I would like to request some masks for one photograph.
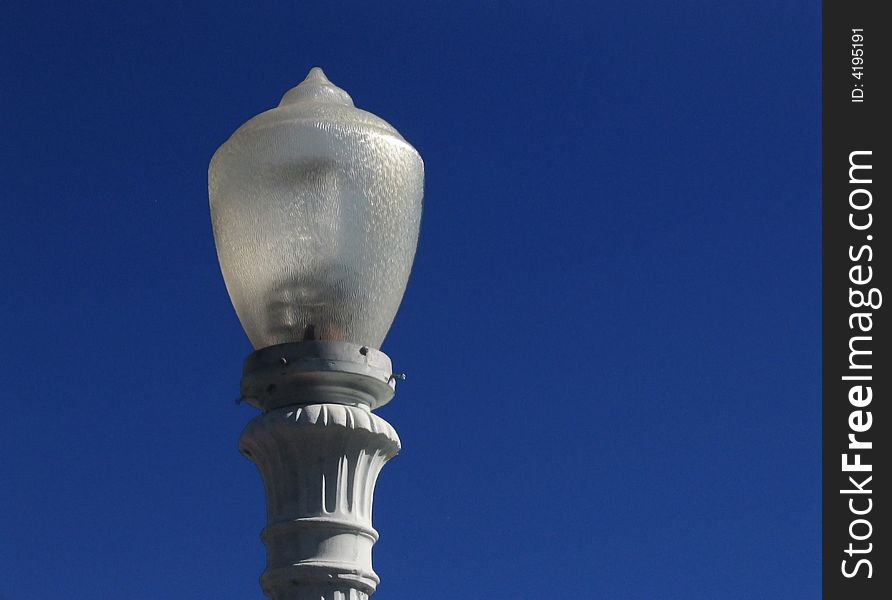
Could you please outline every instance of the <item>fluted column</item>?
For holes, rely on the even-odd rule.
[[[250,421],[240,439],[240,451],[257,466],[264,483],[267,508],[267,525],[261,536],[267,548],[267,567],[261,579],[261,586],[268,597],[275,600],[365,598],[374,591],[379,579],[372,569],[371,552],[378,535],[372,526],[372,505],[375,483],[383,465],[399,451],[399,437],[390,425],[364,407],[328,404],[278,408]]]
[[[389,400],[393,393],[393,375],[386,355],[368,348],[339,343],[312,342],[277,346],[258,351],[247,360],[241,390],[250,403],[265,411],[247,425],[239,441],[239,450],[257,466],[264,484],[268,521],[260,536],[267,548],[267,567],[261,577],[261,587],[270,600],[366,600],[376,589],[379,579],[372,567],[372,547],[379,536],[372,526],[372,507],[375,484],[383,465],[400,451],[400,441],[392,425],[371,412],[371,408]]]

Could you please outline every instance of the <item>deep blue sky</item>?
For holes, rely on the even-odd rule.
[[[3,417],[0,424],[0,592],[2,600],[86,599],[260,598],[264,504],[257,471],[236,451],[236,439],[255,411],[235,404],[242,360],[251,350],[232,309],[218,269],[207,209],[206,168],[213,152],[239,124],[275,103],[317,64],[362,107],[386,118],[419,150],[426,162],[425,211],[418,254],[404,302],[383,348],[409,377],[381,414],[400,431],[404,451],[383,470],[375,499],[377,598],[812,599],[820,590],[820,295],[820,4],[812,2],[679,1],[568,2],[234,3],[7,3],[0,18],[0,198]]]

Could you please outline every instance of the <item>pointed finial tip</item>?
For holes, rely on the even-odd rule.
[[[298,85],[287,92],[281,100],[280,105],[302,102],[311,102],[343,105],[353,107],[353,102],[349,95],[343,90],[332,84],[320,67],[314,66],[309,71],[305,79]]]
[[[306,77],[305,80],[309,81],[328,82],[330,83],[324,72],[321,67],[315,66],[311,68]]]

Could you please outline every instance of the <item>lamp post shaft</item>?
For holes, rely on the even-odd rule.
[[[344,343],[309,342],[281,345],[256,352],[247,360],[241,390],[247,401],[265,411],[247,425],[239,441],[239,450],[258,467],[266,493],[267,524],[260,537],[267,547],[267,567],[260,579],[264,593],[272,600],[366,600],[380,582],[372,567],[371,552],[378,535],[372,526],[372,506],[375,483],[383,465],[400,451],[400,440],[391,425],[370,410],[389,399],[394,389],[387,356],[373,350]]]

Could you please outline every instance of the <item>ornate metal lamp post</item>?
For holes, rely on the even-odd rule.
[[[374,485],[384,463],[398,453],[400,445],[395,429],[371,411],[392,399],[396,378],[389,358],[379,350],[402,299],[417,245],[423,194],[423,162],[415,149],[381,118],[355,108],[349,95],[329,82],[321,70],[314,67],[303,82],[286,93],[277,107],[256,116],[240,127],[216,152],[209,167],[210,210],[219,260],[229,294],[241,322],[256,351],[244,361],[241,398],[263,412],[243,430],[239,450],[256,465],[264,482],[268,522],[261,536],[267,548],[267,567],[260,580],[265,594],[273,600],[367,599],[379,581],[371,565],[371,549],[378,536],[370,523]]]

